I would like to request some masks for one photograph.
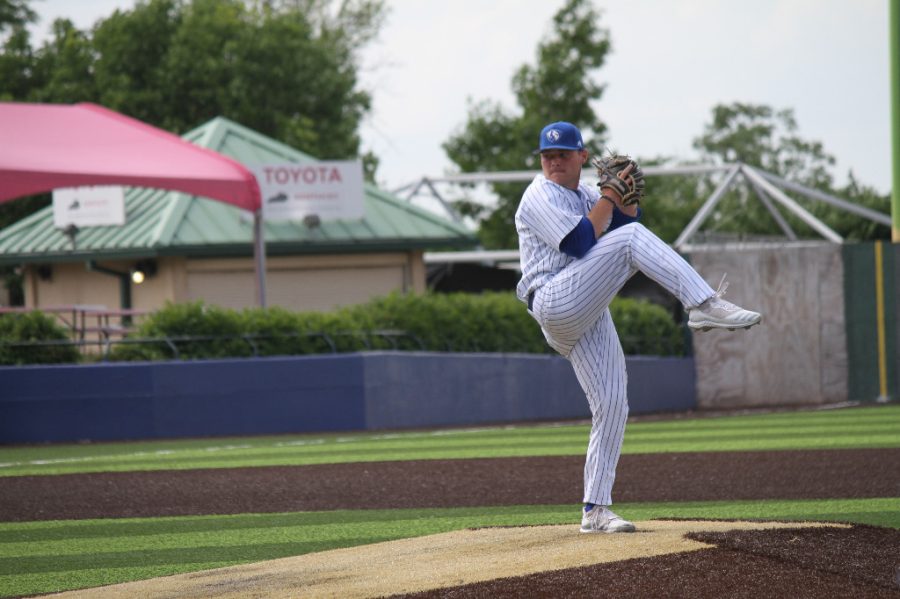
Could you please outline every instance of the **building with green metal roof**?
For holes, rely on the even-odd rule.
[[[166,303],[200,300],[225,307],[240,308],[256,305],[253,253],[253,220],[246,211],[221,202],[162,189],[127,188],[124,195],[126,222],[121,226],[95,226],[67,231],[54,226],[53,207],[47,207],[0,231],[0,264],[23,266],[26,306],[34,308],[79,304],[153,311]],[[424,249],[466,249],[477,243],[472,231],[370,185],[364,185],[364,218],[352,220],[324,220],[311,226],[301,220],[266,222],[263,226],[266,251],[266,304],[301,310],[323,310],[364,301],[393,291],[418,292],[425,291]],[[317,159],[220,116],[185,134],[182,138],[235,159],[246,166],[279,163],[314,163]],[[142,284],[123,289],[127,275],[139,266],[151,274]]]

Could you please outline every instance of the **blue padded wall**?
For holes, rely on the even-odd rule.
[[[172,362],[12,367],[0,367],[0,444],[68,441],[140,439],[416,428],[522,421],[580,419],[591,415],[568,361],[558,356],[514,354],[482,354],[371,352],[354,354]],[[693,359],[628,357],[631,414],[694,409],[696,401]]]

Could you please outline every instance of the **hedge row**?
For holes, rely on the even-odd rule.
[[[18,365],[38,363],[62,363],[77,362],[80,356],[77,347],[71,343],[67,329],[59,325],[55,319],[38,311],[20,313],[8,313],[0,315],[0,365]]]
[[[551,353],[538,326],[512,293],[444,294],[429,293],[422,295],[391,294],[362,305],[343,308],[332,312],[295,312],[276,307],[232,310],[198,302],[170,304],[148,316],[128,338],[114,344],[107,358],[120,361],[131,360],[202,359],[231,357],[313,354],[385,349],[455,352]],[[626,354],[663,355],[684,355],[684,335],[665,310],[650,303],[617,297],[611,307]],[[42,362],[69,361],[48,355]],[[5,333],[0,340],[9,342]]]

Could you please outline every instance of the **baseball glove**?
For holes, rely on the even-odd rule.
[[[610,156],[594,159],[593,164],[597,169],[599,180],[598,185],[601,189],[605,187],[611,187],[616,190],[621,197],[623,207],[638,203],[643,198],[645,184],[644,175],[640,167],[629,155],[611,155]]]

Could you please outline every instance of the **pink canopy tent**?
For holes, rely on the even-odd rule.
[[[260,305],[265,305],[265,261],[262,235],[260,190],[253,174],[241,164],[214,151],[194,145],[168,132],[94,104],[84,103],[69,105],[14,103],[0,102],[0,202],[57,188],[94,185],[120,185],[169,189],[209,198],[231,204],[254,213],[254,250],[257,279],[257,298]]]

